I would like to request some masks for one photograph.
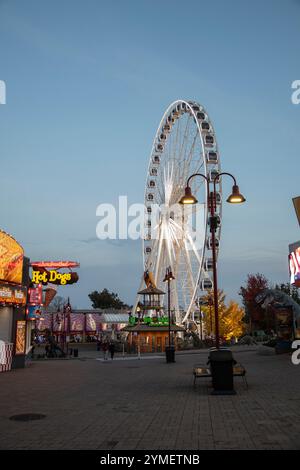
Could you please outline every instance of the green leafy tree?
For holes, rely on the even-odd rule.
[[[92,308],[106,309],[110,308],[117,309],[129,308],[129,306],[122,301],[120,299],[118,295],[118,294],[109,291],[109,290],[105,288],[101,291],[95,291],[91,292],[88,296],[92,303]]]

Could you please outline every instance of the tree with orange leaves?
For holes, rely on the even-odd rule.
[[[265,276],[261,274],[257,273],[258,274],[250,274],[247,276],[246,285],[241,287],[239,293],[242,297],[245,309],[246,315],[246,320],[251,326],[251,330],[253,329],[252,327],[260,329],[265,329],[266,325],[266,314],[264,310],[261,306],[256,303],[255,299],[258,294],[269,288],[269,283]]]
[[[234,301],[230,301],[228,306],[226,307],[220,320],[220,335],[227,341],[233,339],[239,338],[244,333],[245,329],[245,325],[243,320],[245,315],[244,308],[240,307],[238,303]]]
[[[219,326],[219,331],[220,337],[229,342],[233,338],[238,338],[245,332],[245,325],[243,321],[245,313],[244,309],[236,302],[232,301],[229,302],[228,307],[225,303],[225,295],[223,291],[219,289],[218,294]],[[215,320],[212,294],[209,292],[204,296],[202,298],[202,308],[205,333],[214,335],[215,329]]]

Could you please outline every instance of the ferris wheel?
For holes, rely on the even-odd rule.
[[[204,107],[193,101],[177,100],[168,107],[162,118],[154,139],[147,174],[145,192],[145,221],[143,245],[143,255],[144,271],[151,271],[157,288],[164,289],[163,280],[167,267],[171,267],[175,280],[171,282],[171,309],[175,314],[176,323],[185,323],[196,308],[196,301],[201,291],[212,289],[212,258],[207,201],[207,186],[203,178],[193,178],[191,184],[192,193],[197,197],[198,204],[181,206],[178,202],[183,194],[189,176],[199,172],[205,175],[211,183],[221,171],[218,147],[213,126]],[[217,181],[217,204],[218,226],[216,243],[218,248],[220,239],[222,194],[221,181]]]

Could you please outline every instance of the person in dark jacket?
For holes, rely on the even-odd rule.
[[[115,350],[115,346],[113,342],[110,342],[109,346],[109,350],[111,357],[112,361],[114,356]]]

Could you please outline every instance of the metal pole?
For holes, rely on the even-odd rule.
[[[138,359],[141,359],[140,346],[140,331],[138,331]],[[140,325],[140,310],[138,313],[138,325]]]
[[[200,321],[200,335],[201,341],[203,340],[203,336],[202,325],[202,318],[201,305],[199,301],[199,305]]]
[[[63,351],[65,354],[65,348],[66,336],[66,332],[65,317],[65,311],[63,314]]]
[[[219,349],[219,323],[218,300],[217,270],[216,261],[216,239],[215,235],[216,233],[217,223],[215,215],[216,205],[216,183],[220,181],[220,177],[223,175],[228,175],[233,179],[234,183],[233,192],[238,189],[235,177],[231,174],[226,172],[222,172],[215,177],[213,181],[213,190],[214,191],[210,192],[210,187],[209,180],[206,176],[201,173],[195,173],[189,177],[187,181],[186,191],[191,197],[191,190],[189,184],[191,179],[196,176],[200,176],[206,180],[207,186],[207,200],[209,208],[210,214],[210,226],[212,242],[213,265],[214,299],[215,323],[215,328],[216,348]],[[242,200],[238,202],[243,202]]]
[[[138,332],[138,359],[141,359],[140,348],[140,332]]]
[[[218,301],[218,293],[217,276],[216,253],[216,240],[215,233],[216,231],[215,222],[213,219],[215,216],[215,201],[216,197],[215,191],[210,193],[210,204],[211,224],[212,244],[213,266],[213,280],[214,300],[215,322],[215,336],[216,348],[219,349],[219,322]]]
[[[171,323],[170,306],[170,279],[168,279],[168,320],[169,322],[168,327],[169,325],[168,332],[168,342],[169,348],[171,345]]]

